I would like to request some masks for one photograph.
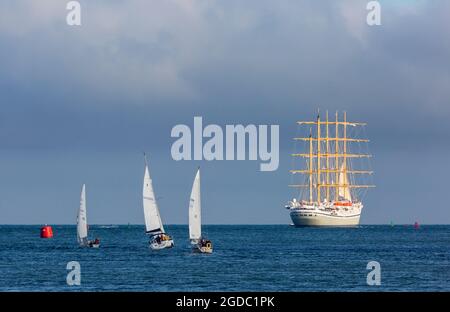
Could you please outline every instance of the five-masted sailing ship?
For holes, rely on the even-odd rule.
[[[350,149],[356,144],[361,150],[361,144],[367,144],[367,139],[348,136],[349,128],[365,127],[366,123],[348,122],[345,111],[341,122],[336,111],[334,122],[329,120],[327,111],[325,121],[321,121],[319,113],[315,121],[299,121],[298,124],[310,126],[309,137],[297,137],[293,139],[305,142],[306,153],[292,153],[293,157],[304,159],[305,167],[292,169],[291,174],[299,174],[303,177],[302,184],[294,184],[289,186],[300,189],[300,197],[288,202],[285,207],[290,210],[290,215],[294,225],[299,226],[358,226],[363,205],[359,198],[357,190],[366,189],[375,186],[359,182],[364,175],[371,175],[373,171],[354,168],[355,159],[367,159],[371,157],[369,153],[354,152]]]

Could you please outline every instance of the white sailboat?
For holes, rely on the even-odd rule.
[[[212,253],[213,250],[211,241],[206,239],[202,237],[201,226],[201,208],[200,173],[200,169],[198,169],[194,180],[190,198],[189,209],[189,235],[191,243],[193,246],[194,250],[203,253]]]
[[[153,250],[157,250],[166,248],[170,248],[174,246],[173,240],[170,236],[166,234],[161,219],[153,188],[147,161],[145,157],[145,171],[143,185],[143,206],[146,230],[146,232],[150,237],[149,245]]]
[[[77,240],[81,247],[88,247],[97,248],[101,245],[97,237],[94,241],[88,241],[88,227],[87,223],[86,200],[86,190],[85,184],[83,184],[81,193],[80,204],[77,217]]]

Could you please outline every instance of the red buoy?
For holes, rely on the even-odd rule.
[[[53,236],[53,231],[51,226],[47,225],[46,225],[41,228],[40,237],[43,238],[52,238]]]
[[[416,221],[414,224],[414,228],[416,229],[420,229],[418,228],[420,227],[418,222]]]

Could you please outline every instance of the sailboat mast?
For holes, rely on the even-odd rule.
[[[336,121],[335,124],[335,135],[336,139],[335,146],[335,169],[334,167],[335,173],[335,186],[336,184],[335,191],[335,201],[338,201],[338,175],[339,161],[338,157],[339,151],[339,136],[338,117],[338,111],[336,111],[335,116]]]
[[[322,158],[321,151],[321,129],[320,120],[320,116],[318,113],[317,120],[317,202],[320,203],[321,201],[321,188],[320,190],[321,184],[321,156]]]
[[[329,175],[330,168],[329,161],[329,156],[330,152],[329,147],[329,127],[328,122],[329,124],[328,113],[328,109],[326,112],[326,197],[327,201],[330,201],[330,195],[329,184],[330,186]]]
[[[310,140],[309,149],[309,192],[309,200],[311,204],[313,200],[313,166],[312,168],[313,162],[313,154],[312,156],[313,150],[313,145],[311,129],[310,128],[309,142]]]
[[[343,156],[343,174],[344,178],[343,182],[347,184],[349,183],[347,177],[347,126],[346,111],[344,111],[344,137]],[[346,190],[348,189],[348,185],[343,185],[345,191]]]

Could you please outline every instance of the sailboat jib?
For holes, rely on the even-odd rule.
[[[164,233],[164,228],[161,220],[159,211],[154,192],[152,182],[149,171],[147,163],[145,167],[145,172],[143,184],[143,206],[145,222],[146,229],[146,233],[153,234]]]
[[[191,242],[197,243],[201,236],[201,204],[200,181],[200,169],[198,169],[194,180],[190,197],[189,208],[189,235]]]
[[[87,242],[88,231],[87,224],[86,202],[86,188],[84,184],[83,183],[80,200],[80,204],[77,217],[77,234],[78,242],[81,244],[86,244]]]

